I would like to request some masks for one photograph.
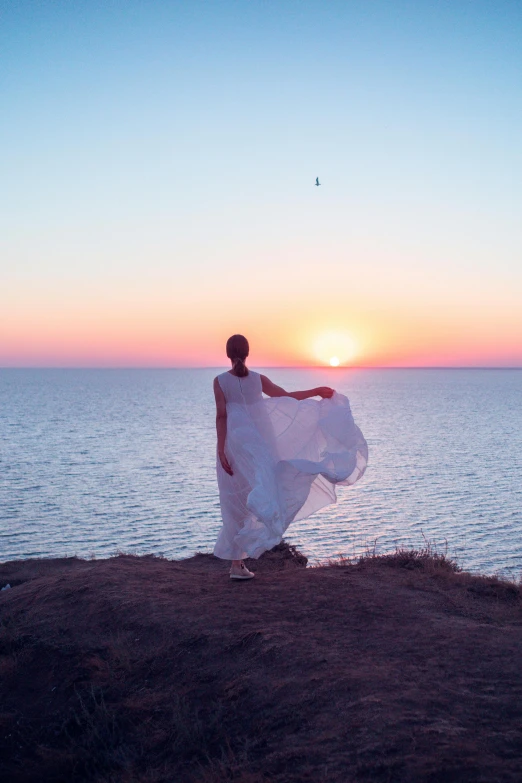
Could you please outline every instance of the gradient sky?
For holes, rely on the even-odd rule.
[[[223,365],[223,341],[237,330],[250,337],[253,365],[299,365],[326,362],[332,354],[357,365],[459,365],[522,366],[522,2],[497,0],[403,1],[251,0],[180,1],[0,1],[1,68],[0,183],[0,366],[158,366]]]

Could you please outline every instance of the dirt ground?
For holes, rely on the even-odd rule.
[[[86,561],[78,559],[19,561],[0,565],[0,587],[9,581],[11,588],[0,593],[0,779],[9,783],[85,781],[129,783],[254,783],[382,781],[388,783],[519,783],[522,779],[522,601],[518,586],[456,572],[443,563],[414,557],[370,558],[358,563],[305,568],[304,558],[284,546],[251,564],[257,578],[246,583],[228,580],[227,564],[205,555],[178,562],[148,556]]]

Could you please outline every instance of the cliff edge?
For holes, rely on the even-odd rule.
[[[225,783],[278,783],[376,781],[391,783],[520,782],[522,735],[522,601],[518,585],[458,572],[446,559],[408,552],[306,569],[306,559],[290,546],[282,545],[252,564],[257,578],[246,583],[228,580],[227,564],[205,554],[178,562],[150,556],[120,556],[105,560],[29,560],[0,564],[0,585],[11,584],[0,596],[0,778],[11,783],[94,781],[101,783]]]

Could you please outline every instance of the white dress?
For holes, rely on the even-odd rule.
[[[213,553],[223,559],[256,558],[280,542],[290,523],[307,517],[321,508],[336,501],[335,484],[353,485],[363,474],[367,465],[368,448],[360,429],[355,425],[347,398],[335,392],[331,399],[297,401],[291,397],[264,398],[262,394],[261,375],[251,370],[246,377],[240,378],[226,371],[217,377],[226,400],[227,428],[225,452],[233,471],[233,476],[226,474],[217,458],[217,474],[223,523]]]

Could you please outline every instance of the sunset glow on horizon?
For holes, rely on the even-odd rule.
[[[251,341],[251,366],[337,366],[341,367],[522,366],[522,138],[518,132],[522,118],[522,8],[501,3],[494,8],[402,2],[345,2],[215,3],[142,3],[36,4],[24,0],[3,10],[5,50],[4,121],[0,130],[4,193],[1,216],[0,367],[225,367],[227,336],[240,331]]]

